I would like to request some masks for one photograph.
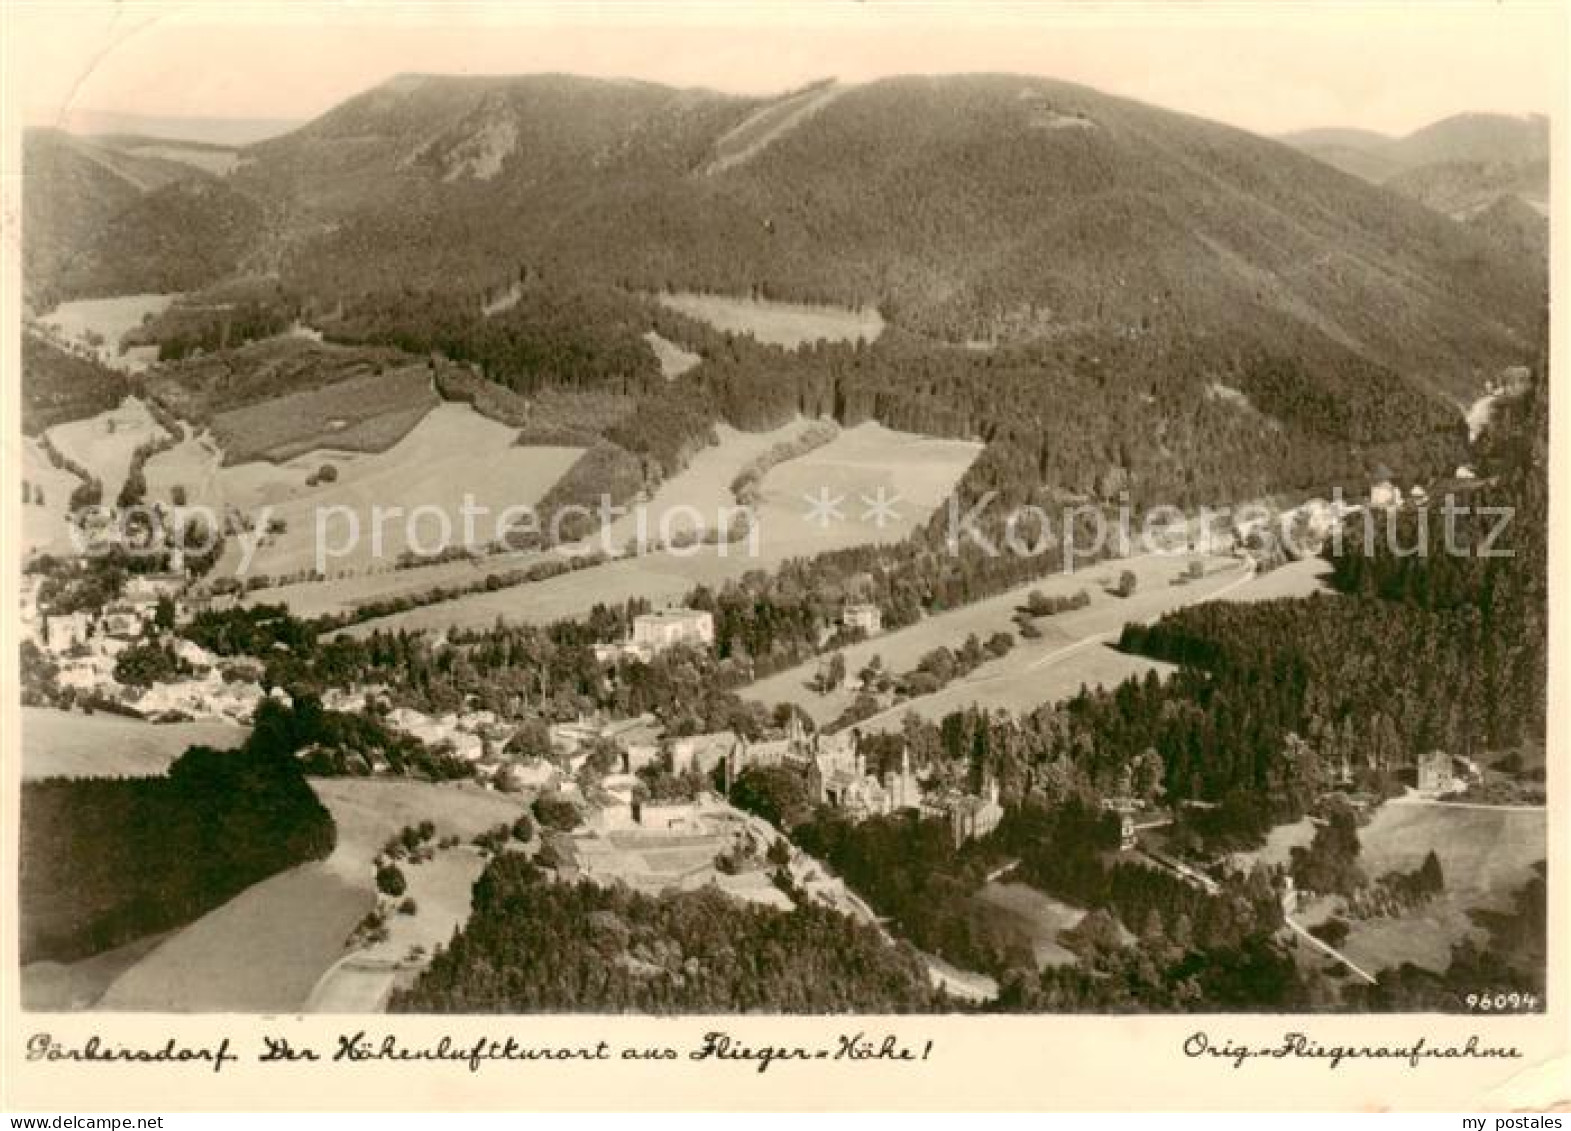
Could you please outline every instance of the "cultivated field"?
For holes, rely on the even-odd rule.
[[[69,553],[72,549],[67,518],[69,498],[80,481],[69,472],[54,467],[35,438],[23,436],[22,440],[21,477],[29,486],[31,494],[22,511],[22,549],[24,556],[35,551]],[[42,505],[36,501],[38,491],[42,492]]]
[[[412,631],[486,627],[497,620],[539,623],[586,614],[597,603],[619,603],[639,596],[658,604],[679,599],[697,585],[718,586],[753,569],[772,569],[790,557],[902,537],[927,519],[977,455],[978,445],[957,441],[940,441],[868,425],[848,430],[827,445],[770,469],[762,482],[756,555],[750,553],[747,539],[725,546],[703,545],[620,560],[569,575],[489,593],[478,593],[373,621],[349,630],[359,636],[379,629]],[[669,529],[677,532],[689,524],[678,507],[694,507],[713,525],[718,507],[730,505],[729,483],[750,460],[808,426],[799,421],[767,433],[744,433],[720,426],[720,443],[697,454],[687,469],[664,484],[646,507],[651,540],[659,534],[663,517],[670,514]],[[822,529],[802,518],[809,504],[800,494],[810,483],[830,486],[835,494],[849,492],[842,508],[846,517]],[[907,496],[894,505],[900,517],[881,528],[865,518],[858,492],[870,493],[891,482],[907,485]],[[632,536],[636,522],[630,517],[612,525],[612,546],[621,546]]]
[[[1507,909],[1514,892],[1529,878],[1533,864],[1547,857],[1547,823],[1544,809],[1471,809],[1444,803],[1397,801],[1385,804],[1360,834],[1363,870],[1372,879],[1392,870],[1410,871],[1421,864],[1427,851],[1433,850],[1441,861],[1445,882],[1444,895],[1416,911],[1396,918],[1356,921],[1342,951],[1361,967],[1372,972],[1404,961],[1441,971],[1449,964],[1452,945],[1478,930],[1466,913],[1475,908]]]
[[[179,295],[139,294],[108,298],[79,300],[63,303],[39,320],[69,342],[92,348],[102,363],[114,368],[134,371],[145,367],[149,360],[145,351],[129,351],[123,356],[120,351],[121,340],[126,333],[140,326],[147,316],[162,313]]]
[[[901,703],[859,724],[863,729],[896,730],[908,709],[932,720],[970,705],[1019,711],[1071,696],[1083,686],[1110,686],[1151,670],[1169,671],[1169,665],[1112,649],[1124,623],[1152,620],[1173,609],[1221,596],[1231,599],[1250,590],[1260,579],[1250,579],[1242,562],[1229,558],[1202,558],[1207,577],[1181,585],[1171,584],[1193,557],[1152,555],[1104,563],[1069,574],[1053,574],[1000,595],[927,618],[910,627],[878,636],[843,650],[848,672],[855,674],[879,655],[886,670],[896,674],[914,668],[923,655],[941,646],[958,647],[972,632],[984,641],[995,632],[1015,632],[1011,617],[1034,589],[1051,596],[1067,596],[1084,589],[1092,598],[1088,607],[1036,620],[1042,635],[1036,640],[1019,639],[1003,659],[990,661],[935,694]],[[768,704],[794,703],[821,725],[834,719],[852,704],[856,694],[843,688],[821,696],[809,687],[822,662],[817,659],[748,686],[743,696]],[[1137,574],[1137,589],[1130,598],[1117,598],[1104,591],[1125,568]]]
[[[323,447],[368,452],[384,451],[404,436],[439,402],[424,364],[379,373],[369,373],[315,388],[305,389],[215,414],[211,428],[229,463],[239,463],[259,458],[279,463]]]
[[[162,426],[151,416],[143,402],[134,397],[127,397],[117,408],[86,419],[68,422],[49,430],[48,437],[63,455],[85,469],[103,485],[103,502],[113,504],[125,482],[135,450],[144,443],[167,435]]]
[[[851,342],[861,339],[872,342],[881,335],[885,324],[878,311],[871,307],[853,310],[838,307],[735,298],[726,296],[682,292],[661,294],[658,298],[663,305],[708,324],[725,333],[752,336],[760,342],[791,349],[820,340]]]
[[[21,708],[22,778],[114,776],[118,777],[159,775],[192,744],[227,749],[239,746],[250,733],[247,727],[215,722],[158,724],[101,711],[91,714],[25,706]]]
[[[346,938],[375,902],[372,861],[384,843],[406,825],[430,818],[441,836],[456,834],[466,841],[482,831],[521,813],[518,802],[471,785],[441,785],[403,780],[322,779],[312,784],[333,814],[338,831],[337,848],[327,860],[299,866],[251,887],[227,903],[172,934],[114,981],[98,1008],[182,1012],[220,1011],[295,1012],[303,1008],[324,974],[342,957]],[[454,870],[446,876],[464,892],[426,892],[434,910],[468,896],[466,872]]]
[[[492,542],[496,518],[506,507],[534,505],[580,456],[581,449],[515,446],[515,430],[482,417],[467,405],[447,402],[434,409],[388,451],[366,455],[317,451],[285,462],[284,469],[307,474],[327,462],[337,469],[337,479],[303,491],[273,508],[268,518],[285,523],[285,529],[258,550],[249,574],[279,577],[310,572],[315,566],[317,521],[324,523],[324,549],[344,551],[327,560],[329,576],[391,566],[411,546],[408,516],[418,508],[434,508],[451,523],[450,545],[462,544],[465,498],[490,512],[475,520],[476,543]],[[440,548],[441,522],[434,512],[428,510],[412,530],[416,545],[428,551]],[[232,575],[241,560],[241,550],[231,538],[216,575]],[[377,540],[374,506],[386,517]]]

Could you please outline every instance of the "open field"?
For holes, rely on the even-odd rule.
[[[376,631],[442,631],[448,628],[483,629],[497,622],[543,624],[562,619],[586,616],[596,603],[618,604],[633,598],[645,598],[657,606],[677,601],[699,584],[717,586],[751,569],[768,568],[763,559],[747,557],[744,545],[723,548],[701,545],[679,555],[665,552],[614,561],[597,567],[507,589],[469,594],[459,598],[364,622],[345,630],[350,636],[365,637]],[[262,590],[255,599],[265,600],[268,590]]]
[[[903,537],[927,519],[975,457],[978,446],[958,441],[939,441],[866,425],[847,431],[827,445],[770,469],[762,483],[756,555],[750,554],[747,540],[724,546],[705,545],[623,559],[566,576],[419,608],[356,626],[349,632],[362,636],[379,629],[413,631],[487,627],[497,620],[540,623],[584,615],[597,603],[619,603],[638,596],[658,604],[679,599],[697,585],[717,586],[750,570],[774,568],[787,558]],[[742,467],[780,441],[797,435],[807,422],[800,421],[767,433],[743,433],[721,426],[722,443],[698,453],[687,469],[664,484],[645,508],[651,540],[659,535],[664,516],[670,514],[669,529],[679,532],[689,524],[677,507],[694,506],[712,526],[719,507],[730,505],[729,484]],[[874,521],[864,521],[856,490],[872,491],[900,474],[902,465],[911,468],[909,495],[895,505],[900,517],[880,529]],[[822,529],[801,519],[808,503],[792,492],[809,482],[822,482],[852,492],[842,508],[847,518]],[[628,517],[611,525],[611,545],[621,547],[634,534],[635,520]],[[269,600],[265,589],[255,599]]]
[[[212,419],[212,429],[229,462],[238,463],[253,459],[281,461],[324,447],[373,452],[388,449],[413,428],[438,402],[425,365],[413,365],[381,373],[370,373],[316,388],[302,390],[217,413]]]
[[[772,468],[762,481],[757,511],[762,548],[774,561],[857,545],[902,541],[925,522],[949,495],[983,448],[978,444],[895,431],[870,421],[842,431],[830,442]],[[810,512],[811,500],[840,498],[844,519],[832,518],[826,523]]]
[[[1547,816],[1543,809],[1469,809],[1437,803],[1409,803],[1399,800],[1386,803],[1360,832],[1363,871],[1372,879],[1392,870],[1409,871],[1419,866],[1430,849],[1440,858],[1446,889],[1439,898],[1409,914],[1393,918],[1356,921],[1342,950],[1358,965],[1372,972],[1407,961],[1437,971],[1449,965],[1451,946],[1477,931],[1467,913],[1474,908],[1505,909],[1514,893],[1527,879],[1534,863],[1547,857]]]
[[[226,475],[231,469],[223,468],[223,451],[215,438],[207,431],[199,433],[187,424],[184,437],[172,447],[149,458],[143,467],[148,499],[169,503],[177,486],[185,491],[187,504],[219,508],[228,503],[249,509],[237,499],[231,498],[230,480],[239,485],[241,478]]]
[[[386,451],[362,456],[317,451],[286,462],[285,468],[303,470],[330,463],[338,470],[336,480],[305,490],[273,508],[270,518],[285,523],[285,530],[267,541],[257,553],[249,574],[278,577],[314,570],[316,558],[316,528],[319,516],[324,524],[324,550],[338,551],[326,561],[329,575],[391,565],[410,547],[409,515],[418,508],[433,508],[451,524],[448,546],[461,544],[464,535],[462,511],[466,497],[490,512],[475,521],[475,541],[483,545],[493,540],[496,519],[506,507],[532,505],[568,470],[581,454],[581,449],[515,446],[515,430],[485,418],[465,404],[444,403],[429,412],[414,429]],[[412,530],[416,544],[429,551],[440,547],[441,522],[429,509]],[[240,549],[231,539],[216,575],[232,575],[240,563]],[[374,506],[387,518],[377,538]]]
[[[762,432],[743,432],[723,423],[714,425],[716,443],[697,451],[681,471],[662,482],[642,508],[646,544],[670,538],[717,527],[723,513],[736,505],[730,486],[744,468],[778,444],[796,439],[809,425],[800,417],[776,429]],[[638,518],[632,514],[611,523],[608,538],[610,547],[618,549],[638,541]],[[597,537],[589,548],[602,548],[602,543]]]
[[[1031,946],[1039,970],[1050,965],[1072,964],[1077,961],[1076,956],[1058,941],[1058,934],[1077,925],[1084,916],[1084,911],[1061,902],[1024,883],[989,881],[974,898],[991,913],[995,914],[1024,936]]]
[[[27,503],[22,509],[22,550],[24,555],[37,551],[67,553],[71,551],[70,529],[67,517],[70,496],[80,482],[72,473],[54,467],[35,438],[24,436],[22,440],[21,477],[29,486],[31,494]],[[41,504],[35,501],[41,491],[43,500]]]
[[[1332,571],[1331,562],[1319,557],[1311,557],[1288,563],[1268,572],[1257,575],[1251,583],[1229,594],[1229,600],[1240,602],[1256,602],[1285,598],[1305,597],[1315,593],[1333,593],[1328,580]]]
[[[415,900],[419,911],[415,915],[391,914],[386,921],[389,938],[346,955],[318,980],[303,1008],[307,1012],[376,1012],[382,1009],[396,982],[413,977],[437,948],[450,942],[454,931],[466,924],[472,909],[472,887],[485,868],[485,859],[478,849],[468,843],[437,852],[430,861],[418,864],[402,863],[400,867],[407,880],[407,896]],[[419,947],[419,958],[410,958],[412,948]]]
[[[416,595],[431,589],[471,585],[489,576],[526,568],[541,561],[557,557],[547,550],[487,556],[477,559],[463,558],[426,566],[397,569],[390,565],[347,577],[270,587],[249,592],[242,600],[247,604],[283,604],[297,616],[309,618],[346,613],[369,602]]]
[[[375,902],[372,861],[385,842],[405,825],[431,818],[439,836],[456,834],[465,840],[521,812],[518,802],[471,785],[444,785],[402,780],[322,779],[312,783],[338,825],[338,844],[331,857],[273,876],[172,934],[115,980],[98,1007],[123,1010],[293,1012],[303,1008],[324,973],[342,956],[346,937]],[[467,870],[447,869],[431,875],[463,885],[463,892],[426,892],[434,907],[468,897]]]
[[[660,366],[662,374],[668,381],[676,379],[700,364],[702,359],[699,355],[691,352],[672,342],[653,331],[649,331],[644,334],[644,340],[650,345]]]
[[[63,455],[85,469],[102,484],[104,503],[113,504],[124,484],[136,449],[144,443],[167,435],[164,429],[151,415],[142,401],[135,397],[127,397],[117,408],[92,417],[59,425],[49,430],[48,437]]]
[[[914,625],[864,641],[843,650],[848,671],[854,674],[879,655],[887,671],[898,673],[914,668],[923,655],[941,646],[958,647],[971,632],[984,640],[996,631],[1014,631],[1012,616],[1034,589],[1051,596],[1067,596],[1084,589],[1092,598],[1087,607],[1036,620],[1042,635],[1036,640],[1017,638],[1015,646],[1003,659],[990,661],[935,694],[901,703],[858,725],[864,729],[897,730],[908,709],[933,720],[974,703],[1016,711],[1073,695],[1082,686],[1112,685],[1150,670],[1170,670],[1167,664],[1112,649],[1124,624],[1154,619],[1171,610],[1224,594],[1230,598],[1249,591],[1258,579],[1249,579],[1244,564],[1233,558],[1202,558],[1208,576],[1181,586],[1169,583],[1192,561],[1191,556],[1146,556],[1106,562],[1070,574],[1056,573],[970,605],[928,617]],[[808,687],[821,663],[816,659],[748,686],[743,696],[770,705],[780,702],[794,703],[821,725],[834,719],[853,703],[855,693],[844,688],[821,696]],[[1135,594],[1121,600],[1102,589],[1127,568],[1139,579]]]
[[[204,745],[222,749],[236,748],[248,737],[249,728],[215,722],[158,724],[101,711],[90,715],[47,708],[21,707],[22,778],[115,776],[119,777],[159,775],[191,745]]]
[[[93,1009],[113,982],[159,945],[168,935],[160,934],[145,937],[119,947],[73,963],[40,961],[21,967],[21,999],[25,1010],[66,1012]]]
[[[1274,827],[1268,835],[1265,843],[1260,849],[1236,854],[1234,858],[1240,867],[1251,868],[1258,862],[1269,868],[1288,865],[1291,860],[1291,852],[1294,847],[1307,847],[1313,839],[1315,825],[1307,816],[1296,822]]]
[[[708,324],[724,333],[752,336],[761,342],[791,349],[820,340],[852,342],[860,338],[872,343],[881,335],[885,323],[876,308],[852,310],[837,307],[736,298],[727,296],[681,292],[661,294],[657,299],[665,306]]]
[[[120,351],[121,340],[126,333],[140,326],[146,316],[161,313],[179,296],[171,294],[138,294],[107,298],[78,300],[62,303],[38,321],[71,343],[91,348],[102,364],[127,371],[135,371],[146,367],[150,360],[145,350],[132,350],[123,355]]]

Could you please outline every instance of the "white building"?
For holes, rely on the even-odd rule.
[[[1400,507],[1403,501],[1403,494],[1400,488],[1387,479],[1377,483],[1371,488],[1370,497],[1370,506],[1379,509],[1389,509]]]
[[[134,574],[127,582],[124,591],[125,600],[137,606],[154,606],[161,596],[175,597],[185,585],[184,575],[179,573]]]
[[[881,609],[877,605],[868,603],[848,604],[842,612],[842,626],[848,629],[859,629],[869,636],[878,634],[882,629]]]
[[[86,612],[76,612],[69,614],[48,616],[45,621],[44,637],[46,648],[57,655],[62,654],[86,642],[92,628],[92,619]]]
[[[706,611],[687,608],[670,608],[634,617],[632,644],[652,655],[673,647],[683,645],[708,647],[714,640],[714,622],[712,614]]]

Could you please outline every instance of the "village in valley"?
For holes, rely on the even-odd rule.
[[[510,711],[480,706],[474,697],[448,711],[421,710],[387,683],[357,680],[320,689],[311,709],[366,719],[397,743],[426,752],[420,759],[389,758],[372,743],[348,753],[308,740],[293,752],[308,771],[407,781],[412,766],[441,766],[429,789],[462,799],[488,793],[506,804],[481,808],[505,819],[474,834],[472,847],[428,820],[403,826],[373,856],[361,846],[362,885],[376,879],[377,900],[302,1004],[310,1008],[381,1008],[396,987],[409,984],[464,919],[464,893],[487,854],[524,851],[561,884],[585,882],[649,894],[711,890],[740,901],[789,910],[799,901],[817,903],[888,933],[889,921],[823,862],[793,843],[780,813],[735,802],[762,773],[813,809],[851,823],[902,816],[938,823],[955,852],[991,837],[1005,816],[998,780],[985,773],[968,781],[914,756],[912,741],[886,728],[865,732],[854,720],[826,728],[799,709],[780,707],[763,730],[670,731],[652,711],[625,716],[602,710],[555,720],[516,695]],[[270,619],[297,625],[284,607],[244,606],[187,567],[180,547],[143,538],[137,560],[115,551],[113,512],[84,514],[80,559],[41,558],[21,582],[21,614],[31,710],[115,717],[125,727],[180,728],[191,723],[223,724],[240,744],[265,702],[286,713],[297,706],[269,673],[270,650],[291,646],[264,630],[262,652],[204,647],[192,624],[232,618],[265,630]],[[1252,578],[1262,559],[1303,574],[1335,524],[1364,511],[1393,512],[1425,501],[1421,485],[1406,492],[1382,480],[1361,505],[1307,503],[1245,526],[1209,531],[1208,553],[1230,550]],[[1113,852],[1216,898],[1223,874],[1245,875],[1253,856],[1188,858],[1169,836],[1176,814],[1151,784],[1127,779],[1099,804],[1118,824]],[[714,611],[671,605],[629,615],[626,634],[593,645],[593,659],[611,681],[656,663],[714,654],[717,639]],[[861,714],[895,715],[915,687],[889,698],[890,678],[878,659],[854,673],[830,646],[805,684],[818,697],[842,692],[873,704]],[[1475,760],[1437,750],[1420,760],[1406,795],[1414,800],[1464,796],[1483,787],[1487,773]],[[820,643],[876,647],[886,631],[879,605],[847,599]],[[996,980],[927,954],[932,984],[956,1003],[985,1003],[999,992]],[[1367,818],[1383,799],[1366,791],[1346,756],[1325,776],[1326,798],[1345,799]],[[1287,869],[1273,880],[1288,924],[1343,963],[1349,960],[1291,919],[1305,898]],[[1084,605],[1086,594],[1048,602],[1034,589],[1025,607],[1035,612]],[[153,563],[123,575],[97,606],[98,583],[131,559]],[[1207,576],[1197,559],[1181,559],[1172,586]],[[990,856],[990,883],[1012,871],[1015,860]],[[469,865],[444,871],[423,864],[458,853]],[[1053,913],[1068,929],[1084,914],[1055,903]],[[431,910],[421,913],[403,872],[414,877]],[[1016,613],[1016,630],[1031,633],[1032,616]],[[1194,800],[1181,803],[1201,812],[1216,806]],[[157,528],[181,529],[172,513]]]
[[[1270,139],[1037,77],[820,82],[767,99],[548,75],[460,81],[405,74],[259,146],[238,148],[35,131],[35,160],[154,231],[177,215],[210,255],[165,262],[187,240],[153,239],[123,271],[86,220],[41,250],[24,320],[20,607],[23,806],[22,987],[27,1009],[297,1012],[1457,1011],[1485,977],[1544,983],[1547,377],[1538,336],[1531,201],[1505,197],[1509,252],[1471,227],[1483,205],[1448,216]],[[831,240],[798,215],[800,200],[841,200],[845,140],[858,131],[885,199]],[[979,259],[950,230],[1037,231],[1043,185],[1088,211],[1036,253]],[[1177,215],[1195,231],[1149,259],[1199,265],[1146,288],[1095,241],[1174,230]],[[1138,185],[1129,208],[1185,190],[1155,214],[1102,218],[1101,167]],[[499,197],[529,157],[568,179],[550,192]],[[1516,558],[1487,556],[1490,508],[1513,510]],[[801,147],[800,195],[777,199],[776,157]],[[916,183],[946,203],[917,225],[896,224]],[[1159,538],[1103,534],[1166,512]],[[1303,200],[1248,202],[1267,181]]]

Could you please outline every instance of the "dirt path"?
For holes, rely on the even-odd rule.
[[[1287,917],[1285,921],[1291,929],[1315,947],[1334,959],[1344,964],[1350,970],[1370,985],[1376,984],[1376,979],[1344,954],[1317,937],[1303,927],[1291,917]]]

